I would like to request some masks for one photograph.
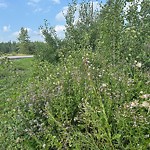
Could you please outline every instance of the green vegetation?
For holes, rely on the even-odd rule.
[[[34,44],[30,42],[30,36],[29,38],[28,33],[27,29],[26,29],[22,27],[19,34],[18,39],[19,43],[18,44],[18,50],[20,53],[29,54],[33,54],[34,52]]]
[[[0,71],[1,87],[6,87],[0,89],[2,93],[5,94],[2,91],[7,91],[10,89],[6,86],[9,85],[10,85],[10,88],[13,88],[13,84],[15,88],[17,82],[17,84],[21,84],[21,83],[24,78],[25,81],[27,76],[28,78],[29,74],[32,74],[32,61],[34,60],[30,59],[23,59],[19,60],[11,61],[8,59],[3,59],[1,60],[0,61],[1,62]],[[12,82],[11,84],[9,83]]]
[[[100,5],[101,9],[94,11],[92,2],[84,2],[79,5],[75,0],[68,7],[68,12],[66,16],[66,25],[65,38],[61,41],[57,36],[53,28],[48,25],[47,20],[41,28],[46,43],[36,42],[35,59],[27,59],[10,61],[1,59],[0,74],[0,116],[1,120],[0,125],[0,141],[1,149],[16,150],[20,149],[24,150],[28,149],[34,150],[38,149],[55,150],[84,150],[88,149],[93,150],[145,150],[150,148],[150,132],[149,128],[150,124],[150,89],[149,85],[150,74],[149,69],[150,65],[149,52],[150,37],[149,14],[148,0],[145,0],[139,5],[135,0],[126,11],[126,7],[129,3],[123,0],[114,1],[110,0],[104,5]],[[75,22],[75,14],[77,10],[79,14],[78,22]]]
[[[16,53],[17,51],[17,43],[15,42],[10,42],[12,41],[8,42],[4,42],[6,43],[2,42],[0,44],[0,55],[1,53],[4,54],[2,53],[6,54],[14,52]]]

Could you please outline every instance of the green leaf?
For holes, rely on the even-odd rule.
[[[121,134],[115,134],[112,138],[112,140],[116,140],[120,138],[121,136]]]
[[[133,2],[135,0],[125,0],[128,2]]]

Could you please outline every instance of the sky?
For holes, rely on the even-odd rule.
[[[0,0],[0,42],[17,41],[17,39],[19,32],[22,26],[28,30],[28,32],[31,41],[42,41],[44,40],[40,32],[39,27],[44,24],[44,19],[47,19],[50,25],[54,27],[58,36],[61,38],[65,37],[64,36],[65,24],[65,19],[63,13],[65,14],[67,11],[68,2],[69,3],[73,0]],[[78,0],[79,3],[82,0]],[[93,0],[96,4],[96,0],[95,1]],[[104,3],[105,0],[103,0]]]

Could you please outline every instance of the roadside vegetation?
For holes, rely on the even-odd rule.
[[[53,27],[50,27],[46,19],[44,25],[40,27],[46,42],[36,42],[34,52],[35,58],[16,60],[0,59],[0,116],[1,120],[0,125],[0,144],[2,149],[13,150],[11,149],[34,150],[40,149],[49,150],[146,150],[150,149],[150,132],[149,128],[150,124],[150,59],[149,55],[150,49],[150,30],[149,9],[150,5],[148,0],[130,2],[123,0],[113,1],[115,0],[109,0],[105,5],[100,3],[97,10],[94,10],[94,4],[90,1],[83,2],[79,4],[75,1],[68,5],[68,12],[66,16],[66,25],[65,38],[62,40],[58,38]],[[77,19],[75,18],[77,11],[79,15]],[[20,47],[22,47],[24,42],[20,42]]]

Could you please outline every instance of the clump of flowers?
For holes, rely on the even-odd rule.
[[[140,98],[145,99],[146,99],[150,98],[150,94],[143,94],[145,95],[141,95]]]

